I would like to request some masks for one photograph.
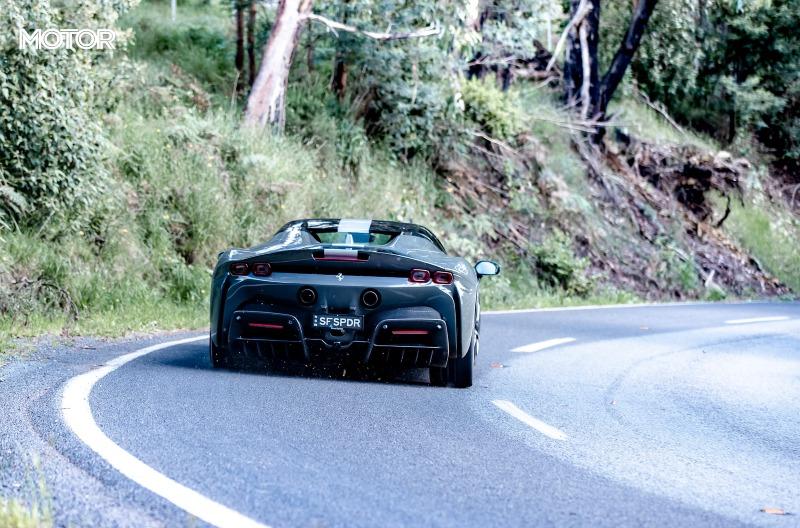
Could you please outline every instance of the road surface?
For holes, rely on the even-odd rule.
[[[184,334],[139,341],[105,343],[83,340],[45,344],[27,361],[15,362],[1,370],[0,399],[10,410],[0,418],[0,496],[32,494],[30,481],[45,481],[57,525],[150,526],[311,526],[315,527],[466,526],[800,526],[800,390],[800,303],[750,303],[649,306],[484,314],[474,387],[466,390],[430,387],[423,369],[388,382],[337,369],[310,372],[212,371],[203,339],[141,352],[147,346],[201,335]],[[81,406],[81,390],[90,395]]]

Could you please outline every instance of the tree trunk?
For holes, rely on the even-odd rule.
[[[330,87],[340,102],[344,99],[347,85],[348,71],[346,60],[346,52],[345,45],[338,39],[336,52],[334,58],[334,64]],[[340,16],[342,23],[348,24],[350,9],[350,0],[343,0],[340,12]]]
[[[257,14],[257,4],[256,0],[250,0],[248,21],[247,24],[247,43],[248,65],[248,84],[251,88],[254,83],[256,75],[255,35],[255,29]]]
[[[344,57],[344,51],[341,50],[336,53],[333,73],[331,81],[331,88],[340,102],[343,101],[346,91],[347,84],[348,70]]]
[[[595,113],[596,104],[598,100],[600,92],[599,65],[598,44],[599,46],[599,27],[601,7],[601,0],[590,0],[589,3],[592,7],[585,20],[588,44],[589,66],[589,72],[590,78],[588,87],[590,106],[584,113],[590,118],[596,117]]]
[[[236,92],[240,93],[244,86],[244,24],[241,0],[236,0],[234,5],[235,13],[236,39],[235,65],[237,73]]]
[[[577,107],[579,103],[579,95],[583,77],[582,70],[582,59],[578,27],[573,27],[568,34],[566,55],[564,67],[565,101],[568,106]],[[581,0],[571,0],[570,5],[570,19],[574,18],[578,13]]]
[[[568,33],[567,54],[564,70],[565,90],[565,98],[568,105],[580,109],[583,117],[592,117],[599,95],[599,67],[598,54],[599,32],[600,0],[588,0],[591,9],[585,17]],[[579,17],[580,0],[571,0],[571,18]],[[582,41],[586,43],[585,50]],[[586,99],[590,104],[586,106]]]
[[[306,64],[308,72],[311,73],[315,71],[315,44],[316,38],[313,31],[309,29],[306,33],[307,37],[306,54]]]
[[[467,7],[467,16],[466,25],[472,28],[482,35],[484,24],[490,15],[493,2],[482,2],[479,0],[469,0]],[[489,69],[484,62],[485,59],[488,62],[489,57],[485,54],[483,49],[477,49],[468,65],[467,74],[467,79],[471,79],[475,78],[480,79],[484,78]]]
[[[634,54],[638,48],[650,17],[658,0],[639,0],[633,13],[629,27],[614,57],[608,70],[604,76],[601,84],[597,107],[594,113],[604,119],[608,105],[615,91],[621,82]]]
[[[310,11],[312,0],[280,0],[275,21],[268,41],[265,46],[259,71],[248,99],[245,114],[245,123],[252,126],[266,127],[270,126],[275,132],[282,133],[285,123],[285,96],[292,59],[306,14]]]

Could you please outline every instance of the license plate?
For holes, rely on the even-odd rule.
[[[313,326],[317,328],[345,329],[350,330],[363,330],[364,316],[344,315],[315,314],[313,317]]]

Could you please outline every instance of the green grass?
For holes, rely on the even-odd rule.
[[[230,95],[235,85],[234,55],[230,9],[227,5],[213,1],[204,3],[184,2],[178,7],[178,15],[174,23],[171,19],[169,3],[147,2],[120,19],[120,27],[133,30],[135,36],[133,43],[128,49],[128,56],[137,61],[146,61],[150,64],[168,69],[173,65],[188,73],[210,92],[221,95],[224,101],[224,93]]]
[[[633,294],[608,287],[597,287],[585,295],[578,295],[567,293],[563,289],[541,284],[532,273],[513,269],[503,269],[501,275],[482,280],[481,285],[481,310],[497,310],[543,308],[592,305],[625,304],[642,302],[642,299]]]
[[[15,500],[8,500],[0,498],[0,526],[4,528],[47,528],[53,526],[53,521],[49,511],[38,506],[28,507],[20,502]]]
[[[31,477],[21,492],[29,496],[29,500],[21,500],[17,498],[8,498],[0,496],[0,528],[48,528],[53,526],[53,522],[50,496],[39,466],[38,456],[34,454],[32,458],[32,470]]]
[[[760,199],[748,201],[743,205],[732,199],[732,210],[723,227],[728,232],[748,250],[766,270],[774,275],[796,292],[800,290],[800,219],[764,200]]]
[[[712,139],[704,135],[692,131],[684,127],[682,132],[678,130],[665,118],[659,113],[640,102],[636,101],[628,96],[619,101],[612,102],[609,112],[612,116],[612,121],[622,129],[642,139],[657,143],[690,144],[702,149],[714,152],[720,150],[720,146]]]

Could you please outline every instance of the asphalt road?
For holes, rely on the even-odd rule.
[[[391,382],[337,369],[310,372],[212,371],[204,341],[173,346],[144,355],[109,372],[94,385],[88,401],[98,428],[120,448],[160,474],[210,500],[266,526],[616,526],[800,526],[800,320],[798,302],[667,306],[484,314],[475,385],[468,390],[428,387],[426,371],[413,371]],[[70,379],[117,356],[150,345],[152,341],[108,344],[86,341],[50,345],[30,359],[0,369],[0,399],[9,411],[0,417],[0,495],[23,494],[33,474],[46,482],[57,525],[194,526],[204,524],[167,500],[128,479],[81,441],[63,422],[63,385]],[[785,511],[787,516],[761,512],[764,507]],[[36,453],[36,469],[30,471],[31,453]]]

